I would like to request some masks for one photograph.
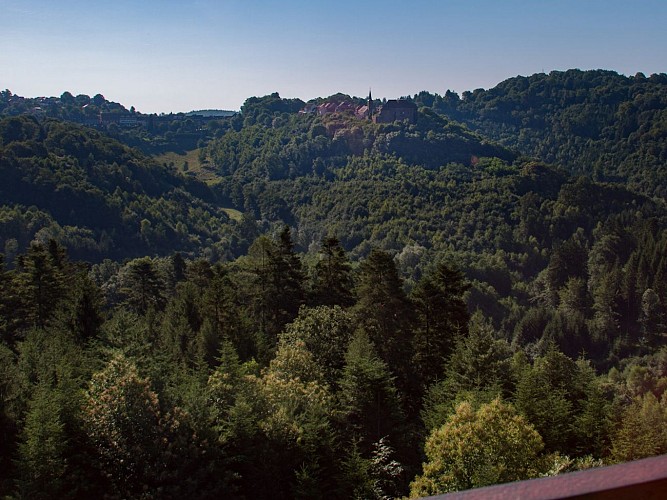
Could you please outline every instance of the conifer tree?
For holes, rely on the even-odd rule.
[[[641,327],[642,338],[646,344],[652,347],[656,347],[664,343],[663,337],[665,326],[662,320],[664,315],[662,305],[658,296],[652,288],[647,288],[643,294],[641,300],[641,309],[639,319]]]
[[[18,271],[14,278],[13,286],[15,287],[24,320],[24,326],[32,326],[43,327],[47,325],[53,317],[58,305],[65,295],[65,276],[63,272],[64,262],[59,247],[52,245],[47,249],[39,243],[31,245],[26,254],[17,257]]]
[[[340,391],[338,396],[341,407],[344,425],[350,434],[361,440],[360,447],[363,452],[369,452],[373,444],[386,436],[395,445],[401,441],[403,432],[404,416],[400,399],[391,374],[385,362],[379,357],[373,344],[364,332],[360,331],[355,334],[346,354],[346,362],[340,382]]]
[[[213,276],[213,270],[210,263],[204,259],[196,259],[188,264],[185,271],[185,275],[190,283],[193,283],[198,289],[200,295],[203,294]]]
[[[577,456],[591,455],[600,458],[608,455],[610,446],[611,416],[611,404],[607,401],[601,385],[590,362],[580,359],[577,363],[578,373],[575,379],[576,390],[580,395],[575,402],[576,414],[571,424],[571,428],[574,438],[573,454]]]
[[[539,362],[536,367],[526,370],[518,382],[516,393],[516,407],[535,427],[545,439],[546,450],[568,453],[571,439],[571,423],[573,416],[573,408],[565,388],[551,379]]]
[[[393,258],[387,253],[375,248],[361,264],[357,292],[359,299],[354,309],[358,323],[365,331],[376,349],[380,357],[398,378],[397,382],[401,390],[405,391],[415,380],[410,375],[413,369],[410,359],[414,330],[413,308],[402,287],[403,283],[399,276]]]
[[[253,293],[253,312],[259,327],[260,332],[267,344],[264,348],[270,350],[275,346],[278,334],[284,326],[295,318],[301,305],[305,303],[304,276],[301,261],[295,252],[291,237],[289,226],[284,226],[276,242],[265,236],[259,237],[250,248],[248,262],[250,270],[255,277],[255,281]]]
[[[462,399],[489,402],[498,395],[509,395],[513,387],[513,377],[511,371],[511,349],[506,340],[496,339],[492,325],[484,318],[480,312],[476,312],[470,319],[468,335],[459,337],[453,352],[446,362],[443,380],[431,386],[427,394],[422,415],[428,429],[440,427]]]
[[[634,460],[661,454],[667,453],[667,408],[664,397],[662,402],[658,401],[653,393],[648,392],[641,396],[637,397],[623,412],[619,427],[612,437],[612,454],[614,459],[620,462]]]
[[[619,326],[619,312],[618,303],[620,296],[619,292],[620,272],[616,262],[606,274],[599,278],[597,287],[592,290],[594,315],[591,324],[591,330],[593,341],[596,345],[596,352],[592,353],[593,359],[600,359],[604,356],[604,352],[611,340],[617,337]]]
[[[515,404],[518,410],[533,424],[544,440],[546,451],[552,451],[571,456],[579,456],[594,453],[600,458],[605,452],[608,424],[607,417],[608,405],[600,389],[594,371],[584,359],[575,362],[558,350],[554,344],[550,344],[545,354],[535,360],[532,367],[526,367],[520,372],[515,395]]]
[[[224,340],[221,345],[218,365],[209,378],[207,384],[207,391],[213,415],[214,425],[219,434],[220,441],[224,443],[234,438],[237,433],[236,424],[231,418],[233,408],[244,395],[244,385],[249,382],[244,378],[249,374],[244,370],[232,343]]]
[[[248,288],[243,276],[237,283],[235,279],[239,278],[238,273],[234,273],[220,263],[212,267],[213,274],[209,284],[203,294],[202,312],[204,319],[204,325],[208,324],[206,331],[212,347],[214,342],[219,346],[223,338],[232,342],[242,359],[249,359],[256,355],[256,349],[252,337],[247,331],[249,321],[247,309],[243,305],[243,297],[246,292],[240,288]]]
[[[5,269],[4,255],[0,253],[0,339],[5,340],[3,341],[9,343],[11,342],[8,336],[9,326],[14,320],[12,317],[12,299],[10,293],[10,284],[11,282],[9,273]]]
[[[180,252],[176,252],[170,257],[171,268],[171,272],[175,283],[173,284],[175,285],[186,279],[186,272],[187,266],[186,262]]]
[[[428,385],[443,374],[445,361],[453,351],[457,338],[467,335],[469,316],[466,305],[463,299],[463,294],[470,287],[465,282],[461,272],[444,263],[440,263],[432,273],[423,277],[418,283],[413,292],[412,297],[418,317],[418,327],[414,342],[414,351],[413,358],[422,380],[421,386]]]
[[[99,288],[85,272],[80,272],[74,277],[74,281],[70,289],[70,298],[63,313],[63,320],[69,330],[73,332],[76,338],[80,341],[84,342],[97,337],[103,322],[102,312],[103,302],[101,291]]]
[[[248,294],[250,298],[250,314],[254,322],[258,337],[257,341],[259,351],[270,350],[273,346],[270,338],[272,334],[277,334],[274,318],[274,312],[277,307],[277,292],[273,286],[271,258],[275,245],[271,239],[264,235],[257,238],[249,248],[246,263],[248,271]]]
[[[286,224],[280,233],[274,252],[271,256],[272,276],[274,290],[277,295],[275,317],[279,330],[296,316],[300,307],[305,301],[304,285],[305,281],[301,260],[295,252],[290,229]]]
[[[338,305],[346,307],[354,305],[353,282],[351,272],[351,266],[343,249],[338,239],[334,237],[324,237],[320,243],[319,259],[315,267],[313,290],[313,302],[318,305],[325,305],[329,306]]]
[[[136,259],[127,264],[125,271],[125,280],[123,284],[122,291],[126,297],[125,303],[133,310],[140,314],[145,314],[152,308],[158,310],[164,306],[165,302],[165,298],[163,293],[164,285],[158,274],[153,262],[148,256],[143,258]]]
[[[258,421],[263,414],[263,402],[259,385],[256,362],[242,364],[232,343],[224,339],[221,345],[217,366],[208,379],[206,389],[211,418],[211,426],[217,438],[217,442],[225,455],[231,457],[227,465],[231,473],[240,476],[241,483],[253,488],[255,478],[265,478],[261,469],[256,467],[257,461],[263,458],[265,444]]]
[[[21,475],[19,485],[21,495],[30,498],[41,498],[45,499],[62,496],[64,492],[64,488],[74,486],[65,484],[67,463],[66,457],[67,445],[67,437],[63,420],[63,411],[61,397],[58,391],[50,387],[46,383],[42,383],[33,390],[32,398],[29,404],[19,447],[19,464]]]
[[[20,392],[21,381],[19,371],[16,365],[16,354],[9,349],[4,343],[0,342],[0,490],[9,491],[15,456],[16,439],[18,432],[18,422],[23,403],[18,396]]]

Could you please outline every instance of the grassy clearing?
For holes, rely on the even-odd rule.
[[[242,213],[239,211],[235,209],[229,208],[223,208],[222,210],[226,212],[231,219],[237,221],[241,221],[242,217]]]
[[[194,176],[198,179],[210,185],[216,184],[221,181],[212,170],[208,161],[200,162],[200,149],[195,149],[182,154],[172,152],[168,152],[154,157],[159,163],[171,166],[177,171],[185,174]]]
[[[183,166],[187,161],[188,169],[191,170],[196,171],[201,168],[201,164],[199,160],[200,149],[197,149],[186,152],[185,154],[181,154],[174,152],[168,152],[160,155],[156,155],[155,158],[159,163],[171,166],[173,163],[173,168],[179,171],[183,171]]]
[[[189,176],[193,176],[211,186],[220,182],[220,178],[213,171],[208,161],[200,162],[200,149],[195,149],[182,154],[174,152],[168,152],[154,157],[157,162],[168,165],[175,170]],[[242,213],[236,209],[228,208],[222,208],[228,215],[232,219],[238,221],[242,220]]]

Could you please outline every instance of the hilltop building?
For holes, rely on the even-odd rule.
[[[406,99],[392,100],[387,101],[376,110],[373,101],[370,89],[366,105],[359,106],[347,100],[332,100],[319,104],[311,103],[307,104],[300,112],[305,114],[310,113],[315,113],[320,116],[336,113],[342,114],[345,113],[354,115],[358,119],[366,119],[371,120],[376,123],[391,123],[395,121],[402,121],[406,120],[410,123],[416,123],[417,117],[417,106],[412,102]]]
[[[417,106],[413,102],[403,99],[397,100],[389,100],[381,106],[376,113],[371,116],[374,123],[391,123],[395,121],[400,121],[407,120],[411,123],[416,123],[417,115]]]

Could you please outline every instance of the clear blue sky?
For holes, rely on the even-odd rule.
[[[198,0],[56,0],[0,1],[0,88],[28,97],[60,95],[64,90],[91,95],[99,94],[143,112],[167,112],[209,108],[238,109],[246,98],[278,91],[283,97],[311,98],[340,92],[365,96],[371,86],[375,97],[395,98],[425,90],[439,93],[489,88],[510,77],[566,69],[611,69],[627,75],[667,72],[667,0],[332,0]]]

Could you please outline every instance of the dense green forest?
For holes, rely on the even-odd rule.
[[[182,152],[199,146],[214,137],[222,135],[230,125],[230,121],[219,117],[225,115],[234,115],[234,113],[216,110],[204,110],[173,114],[142,114],[132,107],[128,110],[121,104],[108,100],[101,94],[97,94],[92,97],[84,94],[74,95],[67,91],[63,92],[60,97],[45,97],[29,98],[15,95],[8,89],[0,92],[0,116],[5,117],[27,115],[43,120],[50,118],[85,125],[103,130],[108,136],[119,140],[125,144],[140,149],[146,153],[153,154],[169,151]]]
[[[2,238],[6,258],[10,259],[18,249],[25,249],[33,239],[55,238],[70,249],[74,257],[95,261],[105,258],[119,259],[148,254],[206,250],[213,259],[229,258],[232,250],[241,251],[248,246],[218,202],[218,197],[205,184],[172,171],[143,154],[87,127],[50,119],[40,122],[30,117],[20,116],[0,120],[0,168],[4,182],[0,185]]]
[[[409,98],[420,106],[416,123],[377,124],[345,114],[300,113],[306,103],[273,95],[248,99],[239,114],[198,126],[180,118],[163,127],[88,126],[78,113],[126,112],[100,95],[52,98],[48,113],[34,113],[35,102],[3,92],[0,103],[0,252],[0,492],[10,498],[386,498],[414,497],[566,472],[667,452],[667,209],[665,199],[667,76],[625,77],[609,71],[572,71],[509,79],[493,89],[440,96],[425,92]],[[161,162],[154,154],[197,150],[197,169]],[[328,99],[363,101],[339,94]]]
[[[654,74],[647,77],[641,73],[628,77],[609,71],[590,71],[568,70],[530,76],[511,78],[488,90],[481,89],[463,93],[461,97],[451,92],[441,96],[424,92],[414,97],[415,101],[468,124],[473,129],[510,147],[516,148],[526,154],[560,165],[577,174],[589,175],[598,180],[624,183],[636,191],[665,198],[667,191],[665,166],[667,158],[667,74]]]

